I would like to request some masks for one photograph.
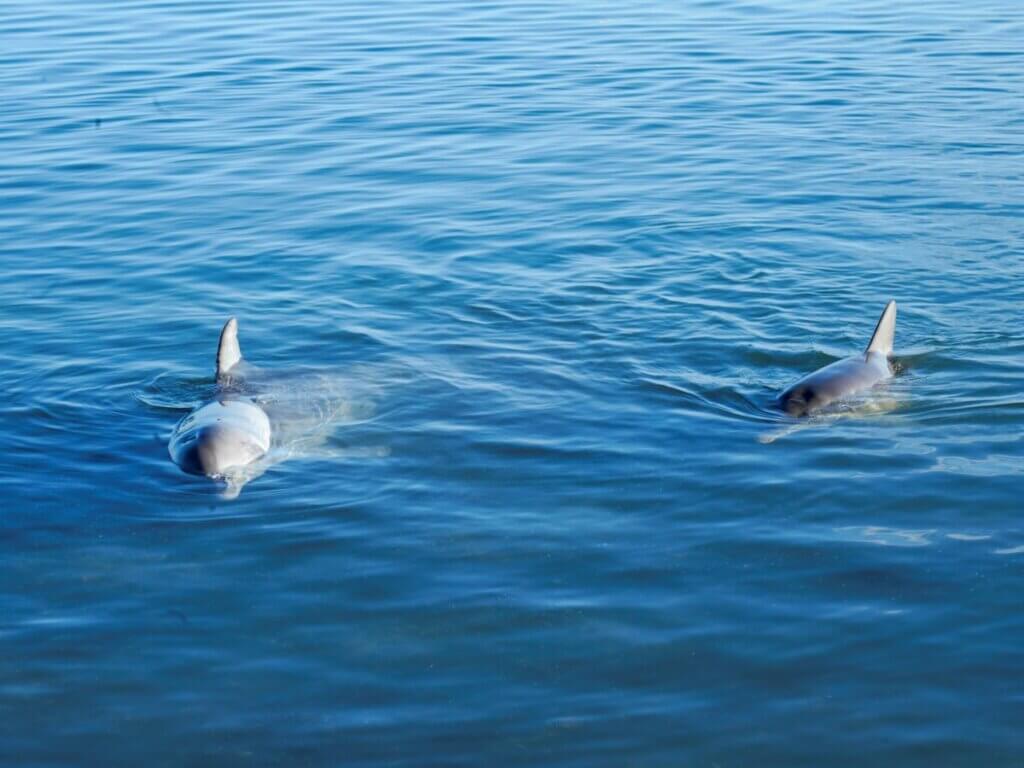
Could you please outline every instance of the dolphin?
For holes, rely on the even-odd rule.
[[[271,425],[267,414],[254,399],[238,394],[234,386],[243,376],[245,363],[242,358],[238,338],[238,325],[235,318],[230,318],[224,326],[220,336],[216,360],[216,375],[219,391],[216,398],[193,411],[177,424],[168,445],[170,456],[182,470],[191,474],[204,475],[216,480],[230,480],[231,474],[263,458],[271,447]]]
[[[895,301],[890,300],[883,311],[865,352],[832,363],[804,377],[785,390],[777,399],[778,406],[789,415],[794,417],[805,416],[820,409],[836,400],[873,386],[893,376],[893,370],[890,360],[892,356],[897,308]]]

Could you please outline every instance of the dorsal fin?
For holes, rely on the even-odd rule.
[[[237,321],[233,316],[225,324],[220,335],[216,363],[216,374],[218,379],[225,377],[229,372],[242,358],[237,335],[238,331]]]
[[[879,352],[887,356],[892,356],[897,310],[897,306],[895,300],[890,300],[882,313],[865,353]]]

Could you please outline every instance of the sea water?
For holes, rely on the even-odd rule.
[[[7,765],[616,766],[1013,766],[1024,760],[1024,321],[1024,9],[1012,3],[714,2],[216,2],[0,2],[0,435],[0,761]],[[272,396],[292,407],[282,455],[233,500],[172,464],[166,446],[176,421],[216,393],[213,370],[218,330],[229,315],[238,317],[243,354],[278,377]],[[897,299],[896,378],[860,403],[805,422],[780,415],[771,399],[806,372],[863,349],[888,298]]]

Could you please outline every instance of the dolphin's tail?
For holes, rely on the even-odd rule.
[[[238,322],[233,316],[225,324],[220,335],[216,364],[216,373],[218,380],[225,378],[233,366],[242,360],[237,334],[238,330]]]
[[[892,356],[897,310],[897,306],[895,300],[890,300],[883,311],[865,353],[879,352],[888,356]]]

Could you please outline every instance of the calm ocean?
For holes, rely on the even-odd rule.
[[[382,1],[0,0],[0,577],[0,764],[7,766],[254,766],[680,768],[1024,767],[1024,6],[1011,2],[690,2]],[[213,394],[217,333],[234,314],[246,358],[276,375],[272,396],[290,409],[275,446],[279,460],[229,502],[211,481],[181,473],[166,451],[174,424]],[[886,299],[897,299],[896,377],[863,404],[797,423],[772,409],[772,397],[806,372],[864,348]]]

